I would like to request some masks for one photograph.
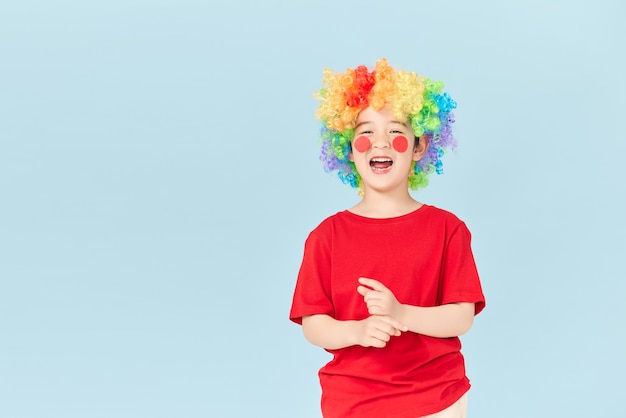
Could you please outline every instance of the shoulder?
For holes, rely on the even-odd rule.
[[[323,237],[331,235],[335,229],[337,224],[345,222],[346,215],[346,211],[341,211],[343,212],[338,212],[326,218],[319,223],[309,234],[309,238],[314,237]]]
[[[464,223],[458,216],[453,213],[449,211],[435,206],[424,204],[423,207],[425,213],[431,218],[436,219],[450,223],[457,224]]]
[[[430,205],[424,205],[424,216],[427,223],[436,228],[446,231],[446,233],[451,234],[460,230],[469,232],[465,222],[452,212]]]

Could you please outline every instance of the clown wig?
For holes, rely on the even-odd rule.
[[[416,138],[426,134],[429,139],[429,148],[423,158],[415,163],[408,182],[408,188],[415,190],[428,184],[427,178],[430,173],[435,172],[440,175],[443,171],[441,158],[445,150],[456,145],[451,125],[454,121],[452,110],[456,108],[456,103],[448,94],[443,92],[443,82],[430,80],[413,72],[395,71],[383,57],[371,72],[364,66],[347,69],[345,73],[335,73],[328,69],[324,69],[323,88],[314,95],[320,102],[316,115],[323,123],[321,134],[322,145],[320,158],[326,172],[337,171],[342,182],[356,188],[361,186],[361,178],[354,165],[349,159],[354,131],[355,121],[360,111],[369,106],[378,111],[387,104],[390,105],[396,117],[411,127]]]

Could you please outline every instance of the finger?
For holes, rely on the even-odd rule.
[[[407,332],[409,327],[397,321],[393,321],[393,327],[397,329],[398,331],[403,332]]]
[[[370,290],[364,295],[364,300],[367,304],[371,301],[382,301],[383,297],[383,295],[379,292],[378,292]]]
[[[398,335],[399,330],[388,321],[384,320],[385,317],[377,315],[373,315],[378,319],[378,321],[374,323],[374,328],[388,335],[389,337]]]
[[[401,323],[397,322],[396,321],[396,325],[393,326],[400,332],[407,332],[409,327]]]
[[[386,346],[386,342],[380,340],[375,338],[371,338],[371,341],[367,342],[370,347],[380,348],[384,348]]]
[[[358,286],[357,288],[357,292],[361,295],[365,297],[367,297],[367,294],[373,290],[364,286]]]
[[[361,284],[369,287],[373,289],[378,291],[382,291],[387,289],[382,283],[374,279],[362,277],[357,280],[361,283]]]
[[[408,331],[408,327],[407,326],[392,318],[388,316],[381,316],[382,319],[390,325],[400,331],[404,332]]]
[[[366,331],[366,343],[365,341],[366,346],[372,346],[381,348],[385,346],[388,340],[390,340],[391,336],[383,330],[379,329],[376,324],[372,323],[370,327]]]
[[[377,339],[386,343],[390,340],[391,336],[393,333],[388,332],[389,330],[377,328],[372,332],[372,337]]]
[[[384,333],[380,333],[380,335],[375,335],[371,337],[372,339],[373,340],[378,342],[379,346],[384,346],[388,342],[391,337],[388,335]]]
[[[396,333],[399,331],[393,327],[389,326],[390,327],[386,327],[383,331],[385,333],[387,340],[388,341],[392,336],[396,336]]]
[[[387,310],[382,306],[377,304],[370,304],[372,305],[368,305],[368,312],[370,312],[370,315],[384,316],[388,316],[389,314]]]
[[[387,315],[385,309],[385,307],[384,302],[378,299],[372,298],[365,301],[366,306],[370,314],[372,309],[376,310],[378,315]]]

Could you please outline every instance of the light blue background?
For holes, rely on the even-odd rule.
[[[286,319],[305,237],[324,217],[357,203],[357,193],[320,169],[313,92],[320,87],[323,67],[339,71],[386,56],[392,65],[442,80],[459,104],[456,127],[459,149],[444,159],[445,172],[415,198],[453,211],[469,225],[488,304],[463,342],[472,384],[469,417],[496,418],[624,416],[625,226],[624,56],[626,7],[619,1],[303,1],[3,1],[0,11],[0,418],[142,417],[319,417],[317,371],[330,356],[305,341],[299,328]]]

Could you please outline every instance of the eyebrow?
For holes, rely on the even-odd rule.
[[[355,126],[355,129],[359,128],[362,125],[369,123],[374,123],[370,121],[363,121],[359,123]],[[388,123],[392,123],[399,124],[405,127],[407,127],[409,126],[403,123],[395,120],[393,120]]]

